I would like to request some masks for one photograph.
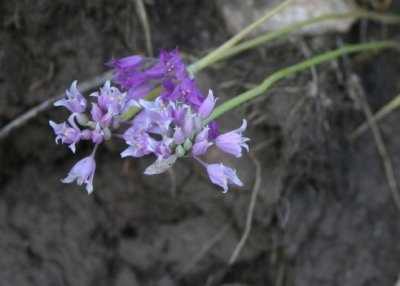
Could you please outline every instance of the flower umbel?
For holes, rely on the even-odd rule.
[[[241,136],[246,128],[246,120],[238,129],[219,135],[215,120],[207,124],[203,123],[213,111],[217,100],[210,89],[205,97],[197,87],[195,79],[188,71],[177,49],[170,52],[162,50],[157,60],[136,55],[110,61],[108,65],[115,68],[115,82],[119,87],[113,86],[109,80],[96,92],[90,94],[91,103],[77,90],[77,81],[73,82],[64,99],[58,101],[53,105],[66,107],[71,113],[67,121],[60,124],[49,121],[56,135],[56,142],[68,143],[70,149],[75,153],[77,143],[81,141],[90,141],[95,145],[91,155],[84,158],[77,162],[62,182],[69,183],[76,181],[78,185],[86,184],[86,189],[89,194],[93,191],[93,180],[96,167],[94,156],[99,145],[112,138],[123,139],[128,147],[120,154],[122,158],[129,157],[138,158],[149,155],[155,156],[155,161],[143,171],[147,175],[161,174],[172,167],[179,158],[193,157],[205,167],[211,182],[223,188],[224,193],[228,191],[228,184],[243,186],[235,170],[220,163],[210,164],[204,162],[198,157],[206,154],[213,144],[220,150],[238,157],[242,156],[242,148],[248,150],[248,138]],[[135,116],[130,116],[130,121],[121,120],[134,106]],[[155,90],[161,92],[153,99],[148,99],[147,95]]]

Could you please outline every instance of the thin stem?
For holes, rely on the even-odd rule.
[[[283,36],[311,25],[330,20],[338,20],[348,18],[360,19],[361,18],[369,19],[375,21],[379,21],[386,24],[400,24],[400,17],[396,15],[387,14],[365,11],[358,11],[360,12],[346,13],[333,13],[299,22],[289,25],[285,27],[259,36],[253,39],[246,41],[223,52],[206,61],[205,58],[201,59],[198,63],[193,64],[189,68],[191,72],[196,73],[205,68],[219,61],[233,56],[237,54]],[[203,62],[203,64],[198,64],[199,62]]]
[[[347,54],[365,51],[372,51],[387,48],[400,49],[400,43],[391,41],[386,41],[382,42],[376,42],[361,44],[351,45],[327,52],[302,62],[280,70],[267,77],[261,84],[254,88],[249,90],[222,104],[215,108],[211,115],[203,121],[204,126],[211,121],[228,111],[252,99],[265,93],[268,88],[278,81],[288,76],[338,57]]]
[[[260,24],[290,4],[291,1],[286,1],[259,20],[255,22],[246,28],[247,30],[238,34],[211,53],[188,67],[189,71],[194,74],[219,61],[233,56],[237,54],[265,43],[307,26],[328,20],[348,18],[352,17],[356,19],[361,18],[366,18],[371,20],[380,21],[387,24],[400,24],[400,17],[396,15],[385,14],[373,12],[363,11],[352,13],[334,13],[292,24],[281,29],[268,33],[262,35],[238,45],[233,46],[239,41],[258,26]],[[121,120],[126,121],[134,117],[140,110],[138,107],[132,107],[122,115]],[[153,100],[159,95],[162,89],[160,87],[155,89],[143,99],[148,100]]]
[[[201,59],[197,62],[193,64],[189,67],[189,70],[194,73],[197,71],[201,70],[210,65],[210,64],[215,62],[215,59],[220,58],[227,50],[231,48],[245,37],[248,35],[263,23],[281,11],[294,1],[292,0],[287,0],[272,10],[256,21],[247,26],[247,27],[220,46],[215,50]]]
[[[389,114],[396,109],[400,107],[400,94],[393,99],[383,107],[375,114],[373,116],[373,121],[377,123],[383,118]],[[365,122],[362,124],[348,136],[349,140],[353,141],[357,138],[367,130],[368,130],[368,122]]]

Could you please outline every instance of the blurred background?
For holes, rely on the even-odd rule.
[[[382,158],[392,163],[395,177],[400,178],[399,112],[393,111],[378,123],[388,155],[383,158],[369,129],[349,142],[348,137],[365,119],[364,111],[368,106],[375,112],[400,93],[400,55],[394,51],[385,50],[378,53],[365,53],[340,58],[290,77],[273,86],[265,95],[221,117],[219,128],[223,131],[240,126],[242,117],[248,118],[249,128],[245,135],[251,138],[251,153],[236,161],[211,151],[207,161],[223,160],[236,168],[245,186],[225,194],[209,182],[204,170],[189,159],[179,161],[171,172],[149,178],[141,174],[153,158],[121,160],[119,155],[124,146],[121,142],[107,142],[98,153],[93,195],[88,196],[84,188],[60,183],[74,163],[91,152],[91,145],[80,144],[74,156],[65,145],[56,145],[48,120],[64,121],[67,115],[64,109],[44,108],[30,120],[0,139],[0,286],[49,285],[94,286],[183,285],[396,285],[400,269],[400,215],[389,186]],[[161,48],[171,50],[178,46],[186,63],[191,64],[281,1],[145,0],[91,0],[85,1],[55,0],[0,0],[0,130],[19,116],[67,89],[73,80],[84,83],[108,71],[105,63],[111,59],[134,54],[157,55]],[[198,85],[205,93],[210,87],[221,102],[253,87],[276,70],[349,43],[399,38],[400,28],[363,20],[341,20],[301,31],[214,65],[197,76]],[[353,12],[360,8],[400,15],[400,2],[383,0],[345,1],[297,0],[293,7],[261,28],[259,33],[276,29],[291,22],[333,12]],[[228,263],[245,229],[251,198],[254,191],[258,192],[248,239],[234,261]]]

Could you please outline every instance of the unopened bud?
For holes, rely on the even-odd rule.
[[[178,145],[175,150],[175,154],[177,157],[181,157],[185,155],[185,149],[181,146],[183,145]]]
[[[183,145],[183,148],[187,151],[191,149],[193,145],[190,139],[186,139]]]
[[[82,113],[78,113],[75,118],[76,118],[78,123],[83,126],[87,126],[89,121],[88,117],[84,114]]]

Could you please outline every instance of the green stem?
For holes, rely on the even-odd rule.
[[[328,61],[330,60],[347,54],[365,51],[372,51],[387,48],[400,49],[400,43],[391,41],[385,41],[383,42],[376,42],[361,44],[351,45],[327,52],[297,64],[282,69],[274,73],[265,79],[260,85],[241,94],[216,107],[210,116],[203,121],[203,124],[207,124],[211,121],[228,111],[252,99],[265,93],[266,90],[275,83],[288,76],[306,69]]]
[[[215,50],[204,57],[197,62],[193,64],[189,67],[189,70],[194,73],[197,71],[201,70],[215,62],[215,58],[216,59],[223,57],[224,53],[231,48],[248,35],[252,32],[263,23],[281,11],[294,1],[292,0],[287,0],[269,12],[259,19],[249,25],[229,40],[220,46]]]
[[[188,66],[188,70],[194,74],[215,63],[221,60],[232,56],[265,43],[307,26],[328,20],[348,18],[353,18],[357,19],[362,18],[378,21],[388,24],[396,24],[400,23],[400,17],[396,15],[385,14],[365,11],[362,11],[354,13],[338,13],[330,14],[296,23],[290,25],[281,29],[262,35],[235,46],[234,45],[250,32],[254,30],[257,26],[290,4],[291,0],[288,0],[263,17],[263,18],[253,23],[246,28],[246,31],[242,32],[235,36],[211,53],[192,65]],[[140,110],[138,107],[132,107],[122,115],[121,120],[126,121],[134,117]],[[157,88],[143,99],[150,100],[154,99],[161,93],[161,88]]]
[[[233,56],[237,54],[260,45],[298,30],[307,26],[330,20],[338,20],[348,18],[360,19],[361,18],[377,21],[388,24],[400,24],[400,17],[396,15],[387,14],[365,11],[358,11],[360,12],[346,13],[334,13],[310,19],[292,24],[285,27],[262,35],[250,40],[246,41],[223,52],[205,61],[205,57],[198,62],[189,66],[190,72],[196,73],[205,68],[219,61]]]

